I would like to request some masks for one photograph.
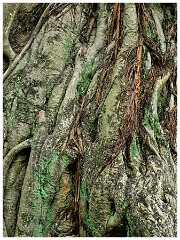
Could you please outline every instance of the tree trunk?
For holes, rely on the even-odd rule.
[[[136,4],[132,3],[96,4],[6,4],[4,6],[4,102],[4,135],[4,236],[45,237],[69,236],[90,237],[100,236],[143,237],[176,237],[177,231],[176,158],[177,160],[176,136],[177,111],[176,70],[177,21],[176,4]]]

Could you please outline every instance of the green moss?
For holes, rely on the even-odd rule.
[[[128,237],[132,237],[134,235],[135,231],[134,223],[133,218],[129,210],[126,211],[126,215],[127,225],[126,224],[127,235]]]
[[[19,140],[18,139],[18,143],[21,143],[27,139],[27,136],[21,136]]]
[[[7,101],[4,97],[3,102],[3,112],[10,111],[11,105],[11,103],[8,99]]]
[[[18,227],[17,226],[18,237],[25,236],[24,230],[23,232],[19,227]]]
[[[33,233],[33,237],[38,237],[42,236],[43,230],[43,224],[40,222],[41,223],[37,224],[37,228],[36,229]]]
[[[62,166],[61,164],[62,168],[62,172],[63,171],[67,168],[70,163],[70,157],[67,155],[63,155],[62,158]]]
[[[72,32],[78,37],[81,30],[80,21],[78,25],[76,22],[73,24],[73,28]]]
[[[14,118],[15,120],[15,115],[11,114],[10,115],[9,117],[8,115],[8,125],[7,123],[8,128],[11,128],[13,126]]]
[[[32,235],[37,237],[40,236],[46,232],[50,225],[52,216],[53,215],[54,207],[52,203],[50,205],[50,201],[53,195],[49,194],[49,190],[53,189],[53,190],[57,191],[56,186],[52,184],[52,182],[50,174],[55,162],[57,161],[59,156],[59,152],[54,151],[49,157],[46,157],[42,160],[41,165],[41,171],[35,171],[34,178],[37,187],[33,194],[34,194],[34,202],[32,208],[34,213],[37,214],[38,220],[39,218],[39,223]],[[46,215],[46,219],[42,219],[43,211],[47,211]]]
[[[93,223],[90,216],[89,211],[86,213],[86,216],[85,221],[87,226],[87,230],[90,235],[91,236],[96,237],[100,236],[97,229]]]
[[[156,31],[154,30],[156,29],[154,25],[154,28],[152,27],[148,24],[146,26],[146,33],[148,38],[149,38],[154,42],[158,41],[158,35]]]
[[[124,202],[124,203],[122,207],[122,214],[123,220],[126,224],[127,236],[130,237],[134,235],[135,231],[133,216],[132,215],[129,208],[130,207],[129,202],[125,201]]]
[[[151,38],[151,34],[152,36],[151,30],[149,24],[147,24],[146,27],[146,31],[147,37]]]
[[[85,201],[89,201],[89,197],[88,190],[86,186],[86,181],[85,180],[83,181],[82,179],[80,186],[80,195],[81,199]]]
[[[153,3],[151,4],[159,10],[162,10],[162,4],[160,3]]]
[[[92,237],[99,236],[97,228],[96,228],[91,219],[90,213],[88,209],[85,215],[85,222],[87,229],[86,228],[88,236],[94,236]],[[82,179],[80,185],[80,197],[82,201],[89,202],[89,194],[88,189],[86,185],[86,179]]]
[[[126,210],[129,205],[128,201],[124,201],[123,204],[122,209],[125,210]]]
[[[17,93],[22,87],[22,83],[20,83],[19,81],[15,83],[15,88]]]
[[[73,37],[68,36],[65,38],[64,45],[64,51],[63,55],[66,61],[70,58],[72,58],[72,50],[74,47],[74,42],[72,38]]]
[[[163,95],[161,95],[158,100],[157,105],[157,110],[159,119],[161,122],[164,118],[164,114],[167,102],[166,96],[165,98]]]
[[[21,69],[17,71],[16,72],[10,79],[10,80],[7,81],[10,83],[16,83],[14,84],[18,83],[21,79],[24,71],[25,70]]]
[[[141,162],[142,160],[140,148],[137,137],[136,133],[134,132],[132,141],[130,147],[130,157],[131,165],[132,169],[130,170],[129,168],[129,173],[131,176],[133,178],[137,176],[139,169],[140,160]]]
[[[150,237],[151,236],[148,230],[146,229],[144,229],[143,232],[143,237]]]
[[[52,218],[54,210],[54,204],[50,204],[52,205],[48,208],[47,216],[46,217],[46,221],[45,222],[43,231],[46,233],[46,232],[49,228],[51,226]],[[53,226],[52,227],[53,229]]]
[[[159,129],[160,125],[159,120],[158,118],[154,118],[154,132],[156,140],[158,138],[159,138],[160,133]]]
[[[112,125],[113,124],[113,120],[114,120],[112,115],[107,114],[107,121],[109,125]]]
[[[30,224],[35,221],[34,220],[35,215],[32,213],[28,213],[24,212],[22,213],[21,213],[20,217],[22,218],[24,225],[24,229],[28,227],[29,225]],[[21,231],[22,233],[22,227],[21,230],[19,229],[18,229],[20,232],[20,235],[17,236],[22,236]],[[31,202],[28,202],[28,206],[29,204]],[[27,234],[28,233],[24,234],[27,235]]]
[[[91,60],[91,61],[86,63],[83,68],[79,76],[80,78],[80,80],[77,87],[77,94],[78,98],[80,98],[84,95],[88,88],[90,83],[90,81],[93,75],[94,66],[95,64],[95,60]]]
[[[43,161],[42,162],[42,170],[48,171],[51,167],[53,163],[54,164],[57,160],[59,155],[59,152],[56,151],[52,153],[49,157],[45,157]]]
[[[25,225],[23,226],[28,227],[31,222],[33,222],[34,216],[34,215],[29,213],[29,214],[26,215],[25,224]]]
[[[123,118],[124,114],[123,116],[123,111],[119,111],[118,116],[118,124],[120,125],[122,122]]]
[[[144,119],[143,121],[143,125],[147,128],[153,133],[154,137],[158,144],[166,146],[166,139],[162,132],[161,133],[160,126],[161,128],[160,123],[159,117],[155,117],[152,112],[151,110],[147,109],[145,109]]]
[[[35,125],[36,124],[32,124],[30,127],[29,131],[30,137],[33,137],[37,129]]]
[[[30,147],[32,148],[34,145],[34,140],[32,139],[30,139]]]
[[[160,125],[158,117],[155,117],[152,112],[152,110],[146,108],[145,111],[144,116],[143,125],[151,130],[155,131],[154,132],[154,137],[157,138],[160,133],[159,129]]]
[[[137,136],[135,132],[133,135],[133,137],[132,142],[130,148],[130,155],[132,160],[136,160],[134,159],[140,155],[140,151],[137,141]]]

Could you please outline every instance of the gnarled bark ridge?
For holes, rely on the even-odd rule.
[[[4,236],[49,237],[77,236],[82,237],[108,236],[131,237],[175,237],[177,233],[177,212],[176,161],[177,157],[176,138],[177,109],[176,70],[176,41],[176,4],[146,4],[124,3],[106,4],[102,3],[90,4],[23,4],[4,4],[4,55],[9,59],[4,76],[4,127],[3,131],[4,153]],[[24,42],[13,34],[21,19],[29,19],[33,16],[32,22],[21,22],[22,31],[20,35],[29,35]],[[9,42],[9,34],[14,37],[13,46]],[[16,41],[19,47],[17,52],[15,45]],[[12,14],[8,15],[9,10]]]

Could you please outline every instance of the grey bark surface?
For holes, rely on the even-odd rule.
[[[4,41],[4,54],[9,60],[9,67],[5,72],[3,109],[4,171],[4,236],[29,237],[61,237],[68,236],[91,237],[99,236],[140,237],[177,237],[177,176],[176,161],[177,157],[176,140],[176,108],[177,104],[176,85],[176,10],[176,4],[137,4],[133,3],[119,4],[53,4],[47,5],[22,3],[14,8],[14,4],[4,4],[4,28],[6,33]],[[42,12],[38,19],[46,12],[46,17],[42,23],[32,29],[33,40],[28,40],[14,59],[8,37],[18,23],[18,13],[27,16],[35,12]],[[9,9],[13,10],[11,18],[7,18]]]

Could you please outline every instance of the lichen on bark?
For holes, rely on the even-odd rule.
[[[177,149],[175,140],[177,119],[177,78],[176,67],[177,44],[176,33],[177,9],[176,4],[113,3],[115,4],[95,3],[14,4],[4,4],[4,47],[3,52],[9,60],[5,59],[3,112],[4,130],[3,128],[4,154],[4,196],[4,236],[29,237],[63,237],[67,236],[90,237],[175,237],[177,233],[177,200],[176,171]],[[16,28],[19,23],[20,37],[17,41]],[[20,23],[20,19],[29,19],[34,16],[29,23],[25,20]],[[23,42],[23,34],[27,36]],[[9,43],[9,35],[13,38]],[[8,10],[13,13],[8,16]],[[19,49],[14,49],[16,43]]]

